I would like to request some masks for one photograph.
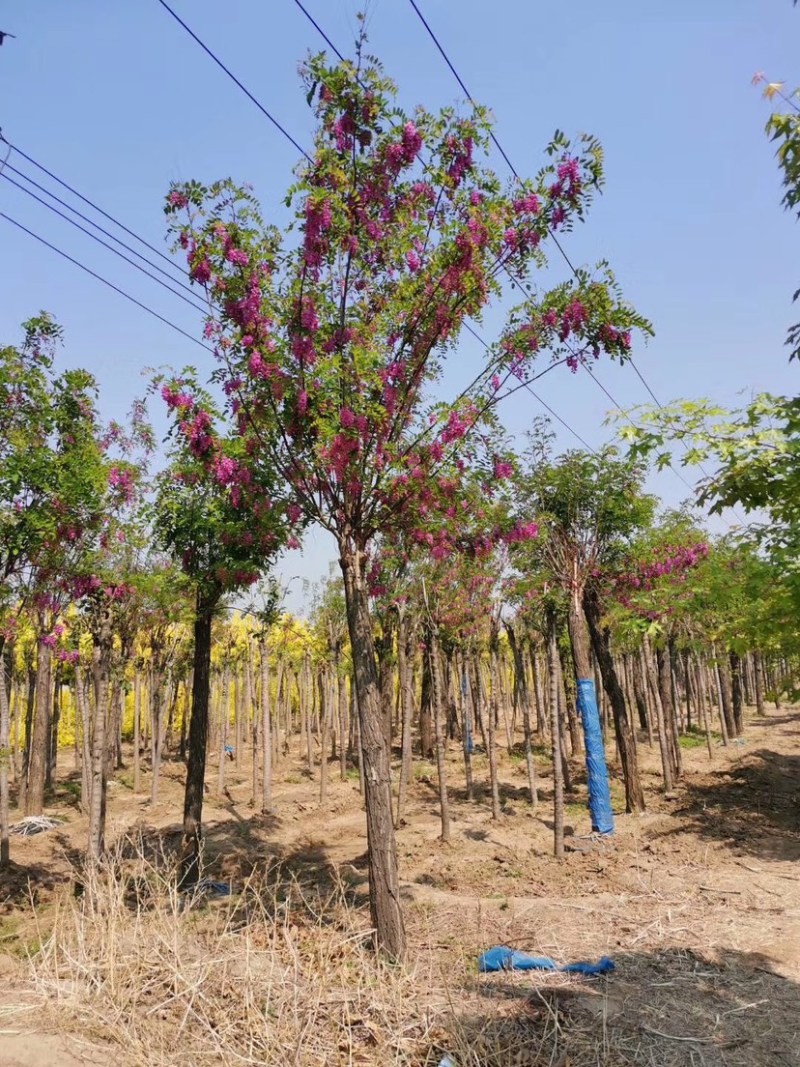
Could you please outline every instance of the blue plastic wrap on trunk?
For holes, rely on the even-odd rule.
[[[614,824],[605,754],[593,680],[577,679],[577,702],[582,721],[585,741],[589,799],[589,807],[593,831],[604,834],[614,833]]]

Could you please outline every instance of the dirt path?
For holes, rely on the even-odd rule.
[[[414,954],[440,973],[460,976],[464,1016],[479,1042],[500,1023],[544,1027],[555,1016],[564,1028],[562,1064],[606,1063],[732,1067],[800,1062],[800,710],[748,721],[744,745],[716,746],[712,762],[704,746],[684,749],[685,779],[669,800],[658,789],[657,752],[640,749],[649,811],[640,817],[618,814],[614,838],[592,841],[582,786],[568,805],[568,855],[561,865],[551,856],[550,780],[541,761],[541,804],[535,814],[526,801],[525,761],[504,754],[501,765],[503,815],[494,822],[484,797],[471,804],[464,800],[460,753],[454,744],[449,755],[453,842],[447,848],[440,843],[434,766],[418,763],[408,806],[398,837],[402,884]],[[249,804],[249,770],[228,765],[228,796],[206,798],[207,847],[212,876],[240,883],[250,870],[278,857],[301,875],[321,881],[343,878],[360,900],[366,891],[366,834],[357,781],[340,781],[332,763],[326,809],[317,804],[318,787],[294,760],[277,768],[274,818],[255,816]],[[87,826],[65,794],[50,812],[66,820],[61,829],[34,838],[14,840],[15,876],[0,887],[0,949],[18,958],[30,940],[29,894],[46,910],[69,879],[71,861],[83,844]],[[111,787],[108,838],[137,829],[156,851],[180,836],[181,765],[169,762],[156,808],[121,783]],[[490,944],[503,944],[562,962],[613,956],[618,970],[600,983],[577,983],[567,976],[529,973],[477,976],[474,960]],[[22,1036],[0,1044],[0,1066],[44,1067],[73,1061],[44,1044],[38,1061]],[[473,772],[480,783],[487,775],[484,756],[477,754]],[[124,1067],[124,1054],[106,1062]],[[621,789],[614,789],[615,808],[620,808]]]

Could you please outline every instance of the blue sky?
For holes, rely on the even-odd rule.
[[[756,390],[793,391],[798,368],[788,365],[783,340],[793,313],[790,297],[797,285],[795,225],[780,207],[779,173],[763,128],[769,110],[749,80],[757,69],[796,85],[800,13],[788,0],[588,0],[546,4],[511,0],[417,0],[474,96],[494,109],[497,135],[519,172],[535,172],[553,130],[594,133],[605,148],[607,185],[585,224],[565,239],[574,263],[609,258],[629,299],[654,322],[656,338],[636,353],[637,364],[660,399],[707,395],[729,404]],[[297,153],[154,0],[110,3],[99,0],[5,0],[0,9],[0,29],[17,34],[0,49],[0,121],[5,137],[161,248],[165,240],[161,201],[172,179],[232,177],[252,182],[268,217],[277,217]],[[141,368],[165,364],[210,369],[208,354],[0,220],[0,339],[17,340],[19,322],[42,307],[53,311],[66,330],[65,364],[85,365],[99,378],[104,413],[119,418],[143,387]],[[297,61],[323,44],[292,0],[171,0],[172,5],[302,144],[310,142],[310,117],[297,77]],[[446,106],[464,97],[406,0],[371,0],[368,6],[370,46],[399,85],[402,105]],[[2,180],[0,208],[192,333],[199,334],[200,316]],[[594,446],[609,437],[602,421],[612,404],[586,375],[557,370],[538,383],[540,394]],[[355,36],[357,0],[303,0],[343,52]],[[630,368],[606,365],[597,375],[623,406],[647,401],[644,387]],[[326,570],[327,547],[312,538],[303,559],[290,558],[284,571],[314,577]],[[504,411],[510,430],[520,435],[540,411],[532,397],[522,393]],[[481,355],[477,342],[467,337],[447,376],[454,384]],[[687,493],[675,476],[665,471],[653,486],[671,504]],[[488,337],[501,321],[501,312],[487,316],[484,331]],[[558,442],[569,448],[576,442],[561,430]],[[14,155],[9,162],[43,179]],[[498,155],[492,165],[505,177],[505,165]]]

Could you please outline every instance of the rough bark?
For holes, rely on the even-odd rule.
[[[344,581],[347,618],[352,652],[359,721],[366,813],[370,909],[377,947],[392,959],[399,959],[405,955],[406,941],[400,894],[396,844],[392,815],[392,801],[389,750],[380,701],[380,690],[364,566],[363,550],[344,539],[340,545],[340,564]]]
[[[764,679],[764,670],[763,657],[761,651],[757,651],[753,654],[754,668],[754,683],[756,710],[758,717],[765,717]]]
[[[183,885],[192,885],[198,880],[202,840],[202,819],[209,722],[209,715],[213,604],[198,595],[194,627],[193,682],[191,716],[189,726],[187,764],[184,798],[183,823],[183,847],[181,881]]]
[[[608,628],[602,626],[600,605],[597,591],[588,586],[584,594],[584,608],[591,641],[607,695],[611,705],[626,793],[626,809],[628,813],[641,812],[645,810],[644,794],[639,774],[636,741],[628,716],[624,695],[610,649],[610,634]]]
[[[41,815],[43,811],[46,773],[50,732],[50,724],[52,703],[51,696],[51,673],[52,655],[50,647],[40,640],[37,649],[37,664],[35,686],[34,709],[32,729],[29,735],[30,743],[27,779],[25,790],[24,810],[26,815]]]

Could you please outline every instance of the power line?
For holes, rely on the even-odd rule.
[[[194,299],[190,299],[110,244],[100,238],[85,227],[23,185],[6,174],[1,176],[17,188],[31,197],[43,206],[70,224],[108,250],[182,300],[195,310],[206,312],[205,308]],[[9,168],[18,173],[14,168]]]
[[[415,0],[408,0],[416,14],[462,90],[469,100],[474,100],[467,87],[432,28],[424,16]],[[490,137],[515,178],[519,180],[520,176],[493,130],[490,130]],[[550,230],[549,235],[574,276],[578,276],[577,271],[554,233]],[[644,377],[631,359],[632,364],[636,373],[651,396],[659,407],[661,406]],[[591,377],[615,406],[619,406],[608,391],[594,374],[589,372]],[[672,470],[693,493],[695,488],[670,464]]]
[[[262,113],[292,144],[308,161],[312,162],[311,157],[281,124],[244,85],[212,50],[194,32],[166,2],[166,0],[157,0],[161,5],[238,87]]]
[[[341,62],[344,62],[344,56],[309,12],[300,0],[294,0],[296,5],[309,21],[332,50],[337,56]]]
[[[172,322],[107,279],[68,254],[5,213],[0,212],[0,217],[39,242],[111,289],[152,316],[201,347],[214,354],[214,350],[194,336]]]
[[[161,274],[170,282],[179,286],[194,297],[194,290],[183,282],[176,278],[121,239],[84,214],[28,175],[12,165],[8,165],[7,169],[69,211],[144,262]],[[23,188],[25,192],[31,192],[26,188],[20,186],[15,182],[11,182],[19,188]]]
[[[258,107],[289,142],[311,161],[309,157],[284,127],[279,124],[241,82],[179,17],[164,0],[158,0],[162,5],[204,50],[225,72],[253,103]],[[294,0],[295,4],[341,61],[344,61],[344,56],[300,0]],[[546,410],[588,449],[592,452],[596,451],[526,383],[523,383],[528,390]],[[466,328],[488,349],[488,344],[465,322]]]
[[[568,431],[592,454],[597,454],[595,449],[568,423],[526,382],[521,383],[535,399]],[[488,343],[467,321],[464,325],[467,331],[488,351],[490,347]]]
[[[9,142],[0,134],[0,139],[6,143],[12,151],[44,173],[62,187],[147,248],[166,262],[175,270],[182,274],[186,273],[178,263],[139,235],[78,191],[43,165],[27,154],[16,145]]]

